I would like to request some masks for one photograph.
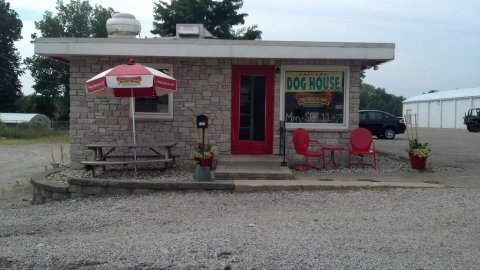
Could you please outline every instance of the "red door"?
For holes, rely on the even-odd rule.
[[[258,155],[273,154],[273,125],[274,103],[274,89],[275,77],[274,66],[232,66],[232,103],[231,122],[232,126],[231,131],[231,150],[232,154]]]

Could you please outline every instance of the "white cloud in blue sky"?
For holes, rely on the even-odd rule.
[[[378,71],[367,70],[365,82],[378,87],[383,87],[390,93],[410,97],[434,89],[442,91],[447,90],[480,86],[480,1],[470,0],[361,0],[340,0],[336,1],[324,0],[305,0],[301,1],[281,0],[244,0],[244,6],[241,11],[249,15],[246,19],[246,25],[258,24],[264,40],[367,42],[396,43],[395,60],[380,66]],[[24,39],[16,44],[23,57],[33,56],[33,46],[29,43],[30,35],[34,30],[34,21],[40,20],[46,10],[55,12],[56,0],[13,0],[10,7],[17,11],[24,24],[22,34]],[[90,0],[92,5],[97,4],[107,7],[111,7],[120,12],[128,12],[133,14],[142,22],[142,36],[152,36],[149,31],[152,27],[153,15],[153,0],[122,1],[114,0]],[[25,94],[31,94],[32,79],[25,76],[22,80]]]

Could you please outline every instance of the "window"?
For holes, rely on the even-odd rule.
[[[170,94],[160,96],[144,97],[139,97],[135,99],[135,117],[138,119],[156,119],[173,120],[173,93],[168,93]],[[154,68],[171,76],[173,76],[173,70],[172,65],[158,64],[144,64],[149,67]]]
[[[383,120],[383,114],[380,112],[369,112],[369,120]]]
[[[280,118],[285,120],[288,127],[294,128],[299,127],[305,127],[313,129],[347,129],[348,103],[348,82],[349,76],[348,67],[295,66],[286,66],[282,68],[281,93],[282,114]]]
[[[366,112],[361,112],[360,115],[359,120],[362,121],[367,121],[368,119],[368,113]]]
[[[240,75],[240,116],[239,139],[247,141],[265,141],[265,112],[266,108],[265,104],[266,86],[266,76],[244,75]]]

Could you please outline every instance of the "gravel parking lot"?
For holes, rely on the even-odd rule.
[[[13,269],[276,269],[476,269],[480,263],[480,199],[476,189],[459,189],[406,189],[338,192],[330,191],[306,192],[244,193],[207,192],[203,193],[158,193],[152,195],[75,200],[28,207],[0,208],[0,268]]]
[[[45,171],[45,168],[52,168],[52,154],[55,161],[61,163],[61,145],[62,145],[64,161],[67,165],[70,159],[69,152],[69,144],[33,144],[15,145],[0,144],[0,204],[28,204],[31,198],[32,189],[30,181],[32,175],[39,172]]]

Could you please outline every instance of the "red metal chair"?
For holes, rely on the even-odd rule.
[[[297,128],[293,133],[292,140],[297,154],[304,156],[304,163],[301,165],[295,165],[292,167],[296,170],[300,170],[299,168],[303,166],[303,170],[309,170],[310,167],[314,167],[309,164],[309,158],[323,158],[323,168],[325,168],[325,158],[324,147],[319,141],[310,139],[308,131],[302,128]]]
[[[363,128],[357,128],[351,132],[349,143],[349,151],[348,166],[355,165],[372,165],[372,167],[376,169],[376,154],[373,140],[371,132],[367,129]],[[367,155],[372,156],[372,164],[368,163],[358,162],[360,163],[351,163],[351,155],[358,155],[362,157],[360,161],[363,161],[363,156]]]

